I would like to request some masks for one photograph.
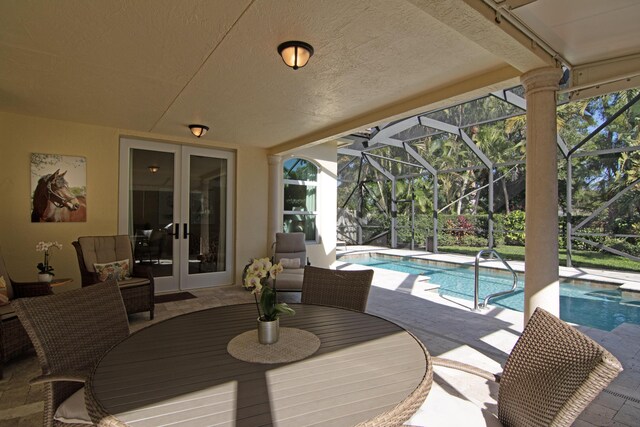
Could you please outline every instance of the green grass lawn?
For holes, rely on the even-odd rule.
[[[633,261],[622,257],[607,253],[595,252],[580,250],[573,250],[572,263],[574,267],[581,267],[640,272],[640,262]],[[525,248],[521,246],[499,246],[495,249],[505,260],[524,260]],[[438,249],[441,252],[456,253],[474,256],[483,248],[464,246],[439,246]],[[566,249],[559,249],[559,265],[566,266]]]

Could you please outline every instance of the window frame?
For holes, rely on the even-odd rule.
[[[321,169],[319,165],[312,160],[302,157],[295,156],[285,160],[282,164],[282,170],[283,184],[282,188],[283,196],[282,201],[283,205],[282,218],[282,225],[284,231],[285,216],[290,215],[297,215],[305,217],[313,217],[315,233],[314,239],[310,240],[305,239],[305,242],[313,244],[319,242],[318,218],[319,216],[318,206],[319,186],[319,177],[321,173]],[[284,210],[285,199],[284,194],[286,184],[287,185],[296,185],[308,187],[313,187],[316,189],[315,196],[315,210],[311,211],[291,210]],[[301,160],[311,164],[316,168],[316,181],[285,179],[285,163],[293,160]]]

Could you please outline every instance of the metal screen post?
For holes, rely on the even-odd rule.
[[[396,188],[396,181],[395,177],[391,179],[391,241],[391,247],[395,249],[397,246],[397,211]]]
[[[438,183],[437,174],[434,174],[433,177],[434,182],[433,183],[433,253],[438,253]]]
[[[566,234],[567,232],[566,241],[566,267],[572,267],[572,232],[573,234],[572,225],[572,156],[570,153],[567,157],[567,167],[566,190]]]
[[[494,204],[494,171],[493,166],[489,168],[489,201],[488,224],[488,248],[493,250],[494,246],[494,238],[493,234],[494,224],[493,220]]]

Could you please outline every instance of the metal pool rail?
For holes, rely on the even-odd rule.
[[[517,275],[507,262],[498,254],[498,252],[492,249],[483,249],[476,254],[475,261],[474,292],[474,311],[476,311],[480,308],[486,308],[490,299],[515,292],[517,285]],[[510,290],[494,293],[487,296],[485,298],[481,304],[479,304],[479,266],[480,258],[486,254],[493,255],[505,265],[508,270],[513,274],[513,284]]]

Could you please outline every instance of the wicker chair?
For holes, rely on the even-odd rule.
[[[369,293],[373,276],[373,270],[333,270],[309,266],[305,266],[301,303],[335,306],[364,312],[366,308]]]
[[[49,283],[37,282],[16,282],[11,279],[6,268],[2,255],[0,253],[0,277],[3,277],[7,286],[7,294],[10,301],[9,304],[0,306],[0,378],[2,378],[3,365],[7,362],[22,355],[32,353],[33,347],[27,334],[16,315],[12,302],[19,298],[42,296],[52,294],[52,290]]]
[[[118,282],[126,309],[128,314],[149,311],[150,319],[154,318],[154,279],[150,267],[135,264],[130,237],[126,235],[118,235],[116,236],[90,236],[80,237],[72,243],[76,250],[82,281],[82,286],[88,286],[101,282],[95,271],[94,264],[99,263],[107,263],[127,259],[132,267],[131,278]]]
[[[297,267],[292,268],[288,267],[283,270],[277,277],[276,286],[278,291],[293,292],[301,292],[304,272],[304,267],[307,262],[305,238],[305,234],[301,232],[293,233],[276,233],[276,240],[274,244],[274,262],[279,262],[284,259],[291,260],[297,260]]]
[[[497,412],[497,421],[489,414],[478,411],[466,413],[465,408],[470,402],[446,393],[430,393],[422,410],[424,416],[431,419],[436,424],[447,425],[452,421],[441,408],[455,408],[458,416],[462,414],[466,425],[541,426],[570,426],[591,401],[623,370],[620,362],[604,348],[591,339],[543,309],[537,308],[507,360],[502,375],[496,375],[473,366],[446,359],[433,357],[433,365],[456,369],[499,384]],[[470,378],[463,377],[459,385],[467,384]]]
[[[31,384],[43,383],[45,395],[44,416],[44,425],[48,427],[75,425],[54,420],[54,414],[60,406],[67,407],[72,400],[82,397],[83,384],[89,377],[93,368],[101,356],[114,345],[129,335],[129,328],[127,316],[119,288],[115,281],[109,281],[97,285],[39,298],[23,299],[15,302],[15,309],[34,345],[41,367],[43,375],[32,380]]]

